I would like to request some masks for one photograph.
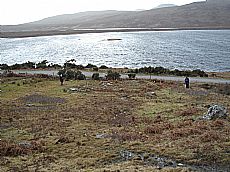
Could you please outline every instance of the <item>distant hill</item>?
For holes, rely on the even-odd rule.
[[[142,11],[96,11],[84,12],[73,14],[69,14],[56,16],[47,18],[39,21],[13,26],[1,26],[1,33],[8,32],[35,31],[71,31],[79,29],[94,29],[117,28],[230,28],[230,0],[218,0],[218,3],[213,3],[217,1],[211,0],[206,1],[208,2],[197,2],[186,5],[180,6],[175,6],[168,8],[162,8],[166,5],[162,5],[160,8]]]
[[[158,6],[153,9],[161,8],[174,7],[178,5],[172,4],[162,4]]]

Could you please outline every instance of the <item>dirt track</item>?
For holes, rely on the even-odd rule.
[[[167,76],[145,75],[137,75],[136,78],[139,79],[155,79],[160,80],[177,81],[184,81],[184,77],[174,76]],[[191,77],[190,80],[192,82],[198,82],[209,83],[226,84],[230,84],[230,80],[226,79],[212,78],[207,78]],[[12,72],[19,73],[36,74],[45,74],[57,76],[57,74],[58,70],[15,70]],[[83,71],[83,74],[87,76],[87,77],[91,77],[94,72],[89,72]],[[128,76],[124,74],[122,74],[121,77],[124,78],[128,78]],[[103,77],[107,74],[105,73],[100,73],[100,76]],[[0,72],[1,74],[1,70]]]

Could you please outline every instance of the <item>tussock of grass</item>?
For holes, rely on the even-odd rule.
[[[30,143],[26,143],[29,145],[23,146],[23,144],[16,144],[16,143],[4,140],[1,140],[0,143],[0,155],[3,156],[14,156],[25,155],[33,153],[43,152],[44,150],[44,144],[40,142],[36,141],[31,141]]]

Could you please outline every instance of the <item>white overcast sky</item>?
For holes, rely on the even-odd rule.
[[[202,1],[200,0],[0,0],[0,25],[15,24],[19,24],[39,20],[48,17],[63,14],[68,14],[80,12],[85,11],[111,10],[129,10],[146,9],[150,9],[155,7],[161,4],[168,4],[168,3],[172,4],[181,5],[186,4],[197,1]]]

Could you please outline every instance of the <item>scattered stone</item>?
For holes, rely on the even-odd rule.
[[[96,139],[101,139],[108,138],[110,136],[107,134],[97,134],[96,137]]]
[[[78,92],[80,90],[77,88],[69,88],[70,91],[75,92],[75,91]]]
[[[165,167],[175,167],[173,168],[177,167],[177,163],[175,161],[162,157],[160,157],[156,155],[152,156],[149,158],[149,163],[155,165],[160,169],[161,169]]]
[[[29,107],[36,106],[34,104],[27,104],[25,105]]]
[[[125,161],[130,160],[135,156],[135,154],[129,151],[123,150],[125,151],[120,151],[120,155]]]
[[[184,164],[180,163],[178,163],[177,166],[184,166]]]
[[[28,142],[23,141],[23,142],[18,143],[18,145],[22,148],[28,149],[32,147],[32,144]]]
[[[110,86],[114,85],[113,84],[109,82],[101,82],[101,86],[105,87]]]
[[[125,150],[120,151],[120,153],[121,158],[125,161],[134,160],[136,160],[142,161],[146,164],[152,165],[158,167],[156,168],[161,169],[165,167],[170,167],[177,168],[175,167],[179,166],[176,162],[170,159],[163,157],[157,156],[159,155],[155,155],[144,153],[135,153]],[[182,164],[180,163],[179,163],[180,165]]]
[[[208,110],[207,114],[206,114],[200,119],[209,120],[214,120],[220,118],[220,119],[224,119],[230,114],[228,114],[226,109],[222,106],[218,105],[215,105],[211,106]]]
[[[78,87],[74,88],[70,88],[66,91],[71,93],[78,92],[88,92],[91,90],[89,88],[83,87]]]
[[[148,98],[155,98],[157,96],[155,92],[147,92],[146,94],[145,92],[145,96]]]

